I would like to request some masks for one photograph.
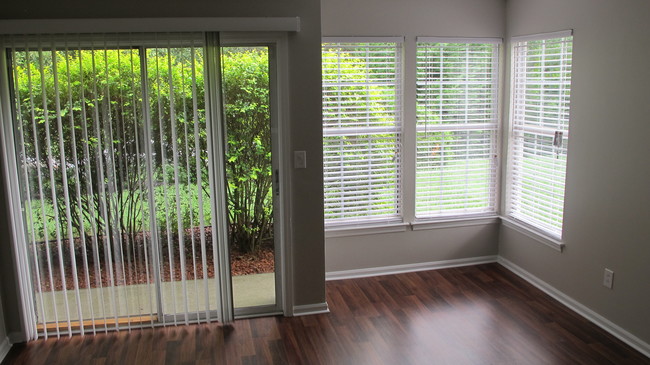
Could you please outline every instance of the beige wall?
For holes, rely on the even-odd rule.
[[[496,242],[498,235],[498,225],[494,224],[482,225],[391,233],[377,234],[326,239],[326,272],[331,273],[342,271],[389,266],[404,265],[491,256],[497,255]]]
[[[405,0],[401,1],[385,0],[321,0],[323,36],[404,36],[404,123],[411,126],[415,125],[415,37],[420,36],[503,37],[505,32],[505,2],[501,0]],[[397,233],[330,238],[326,238],[326,272],[331,272],[388,266],[431,262],[496,255],[498,228],[494,223],[488,225],[413,231]],[[413,219],[415,152],[415,147],[403,150],[404,178],[402,182],[405,205],[404,212],[406,221]],[[414,131],[404,134],[404,144],[412,146],[415,136]]]
[[[574,29],[573,68],[570,135],[566,189],[564,231],[565,252],[559,253],[506,227],[501,228],[499,251],[501,255],[646,342],[650,343],[650,146],[648,140],[650,133],[650,17],[650,2],[643,0],[509,0],[507,8],[507,35],[520,35],[569,29]],[[605,267],[615,270],[614,288],[610,290],[601,285]]]
[[[102,1],[72,0],[61,2],[37,0],[3,2],[0,18],[10,19],[67,18],[136,17],[260,17],[264,16],[277,17],[299,16],[301,20],[301,32],[289,34],[289,91],[290,103],[288,123],[290,127],[290,150],[306,150],[309,164],[307,169],[290,171],[292,183],[291,200],[289,216],[293,243],[293,262],[294,302],[288,305],[305,305],[325,302],[324,279],[323,212],[322,185],[322,149],[320,71],[320,11],[319,0],[236,0],[220,1],[198,0],[174,1],[170,0],[144,1],[120,0]],[[0,254],[2,262],[2,270],[7,272],[5,290],[5,310],[15,311],[17,303],[12,285],[11,266],[6,229],[1,229],[0,234]],[[19,331],[18,318],[6,316],[9,331]],[[0,228],[5,228],[7,217],[0,211]]]

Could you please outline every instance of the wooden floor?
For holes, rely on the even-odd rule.
[[[649,359],[571,311],[497,264],[489,264],[469,267],[327,282],[327,297],[331,313],[327,314],[289,318],[277,317],[237,320],[231,328],[208,324],[158,329],[150,329],[99,335],[34,341],[24,345],[15,345],[2,364],[401,364],[650,364]]]

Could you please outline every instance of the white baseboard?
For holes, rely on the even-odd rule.
[[[499,255],[498,263],[530,283],[572,310],[598,326],[648,357],[650,357],[650,345],[587,307],[520,267]]]
[[[2,362],[7,354],[11,348],[12,347],[8,337],[5,337],[4,342],[3,340],[0,344],[0,363]]]
[[[328,303],[325,302],[321,303],[312,304],[304,305],[297,305],[293,307],[293,316],[299,316],[316,314],[320,314],[329,313],[329,309],[327,304]]]
[[[411,272],[424,271],[438,269],[466,266],[497,262],[497,255],[492,256],[487,256],[468,258],[448,260],[409,264],[388,266],[349,270],[326,272],[326,280],[338,280],[356,278],[395,274]]]

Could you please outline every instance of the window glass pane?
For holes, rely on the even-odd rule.
[[[498,128],[497,112],[498,62],[498,45],[491,43],[437,43],[419,42],[417,50],[417,140],[416,171],[416,218],[422,218],[495,212],[497,157],[496,141]]]
[[[323,111],[325,214],[326,224],[398,220],[400,213],[399,191],[400,187],[399,173],[401,128],[400,85],[400,69],[401,45],[396,43],[324,43],[323,48]]]
[[[508,203],[510,216],[547,232],[559,238],[562,230],[567,145],[568,147],[571,73],[572,37],[519,42],[514,43],[513,50],[514,55],[512,124],[513,128],[511,151],[511,179]]]

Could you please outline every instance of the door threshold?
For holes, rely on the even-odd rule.
[[[73,321],[70,322],[70,329],[75,330],[80,330],[82,324],[84,328],[99,327],[121,327],[125,325],[140,325],[148,323],[158,323],[158,316],[134,316],[132,317],[123,317],[95,320]],[[49,323],[37,325],[37,330],[39,331],[68,330],[68,322],[51,322]]]

